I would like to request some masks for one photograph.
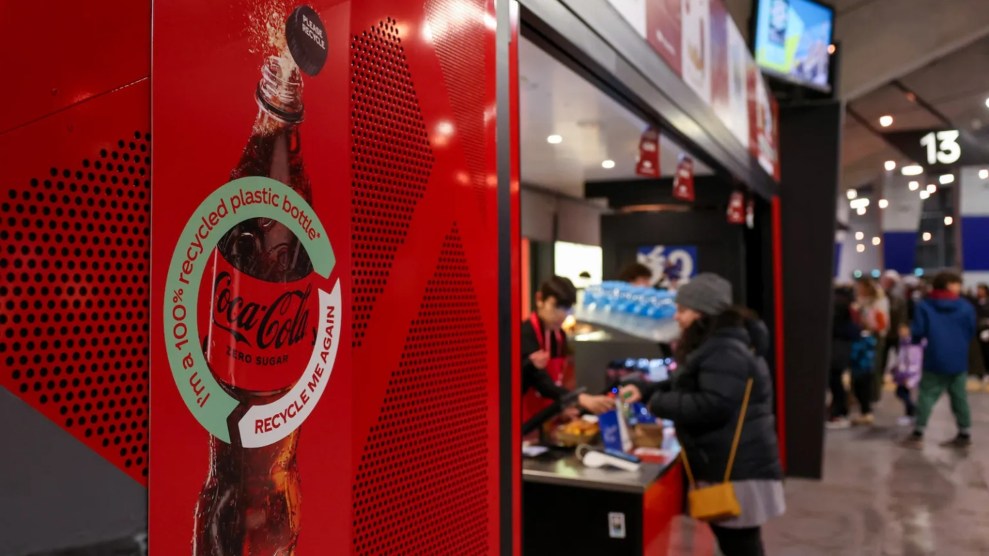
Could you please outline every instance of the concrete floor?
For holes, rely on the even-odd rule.
[[[895,425],[902,411],[899,402],[887,391],[877,413],[876,427],[827,432],[823,481],[788,480],[787,485],[788,514],[766,526],[765,538],[768,554],[803,556],[841,554],[871,556],[955,555],[989,555],[989,472],[989,394],[982,392],[969,394],[973,417],[973,446],[965,451],[938,447],[938,442],[954,437],[956,430],[946,397],[940,400],[930,422],[923,450],[904,449],[895,443],[910,430]]]
[[[767,554],[774,556],[818,556],[829,555],[866,556],[961,556],[989,554],[989,393],[971,393],[974,445],[965,452],[939,447],[938,442],[952,438],[956,431],[946,397],[939,401],[932,416],[923,450],[904,449],[896,444],[911,429],[895,426],[903,409],[892,393],[887,392],[876,412],[876,426],[827,432],[823,481],[790,479],[786,481],[787,514],[763,528]],[[688,518],[680,518],[675,528],[672,554],[709,555],[715,552],[713,540],[706,526],[697,526]]]

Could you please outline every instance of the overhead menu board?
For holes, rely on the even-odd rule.
[[[732,134],[756,156],[765,170],[777,179],[779,175],[779,160],[775,138],[776,126],[774,102],[761,74],[757,72],[754,77],[759,83],[752,82],[750,71],[756,64],[740,32],[728,14],[723,0],[607,0],[613,7],[652,48],[676,74],[710,106]]]

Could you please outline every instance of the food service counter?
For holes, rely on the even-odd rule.
[[[673,519],[682,512],[684,500],[684,483],[678,449],[666,451],[666,460],[662,463],[642,463],[638,471],[631,472],[612,468],[589,468],[584,466],[572,452],[553,450],[540,456],[523,459],[524,553],[528,555],[564,554],[583,555],[666,555],[669,546]]]

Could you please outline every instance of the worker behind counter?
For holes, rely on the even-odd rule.
[[[567,345],[562,326],[576,300],[576,288],[570,280],[563,277],[555,276],[542,284],[536,295],[536,311],[521,325],[522,383],[523,423],[568,393],[567,389],[562,386],[567,360]],[[614,408],[614,402],[609,396],[582,394],[578,398],[578,404],[587,411],[597,414]]]

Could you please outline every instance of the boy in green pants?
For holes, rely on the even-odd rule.
[[[952,411],[958,425],[958,435],[943,446],[966,447],[971,444],[970,428],[971,418],[966,389],[968,365],[968,349],[976,331],[976,317],[974,309],[970,303],[960,297],[962,281],[959,275],[944,271],[935,277],[931,294],[917,305],[914,321],[908,332],[905,328],[902,332],[911,334],[916,342],[926,338],[927,344],[924,356],[924,368],[920,384],[915,429],[905,442],[907,446],[918,447],[922,444],[923,435],[933,407],[944,391],[948,391]]]

